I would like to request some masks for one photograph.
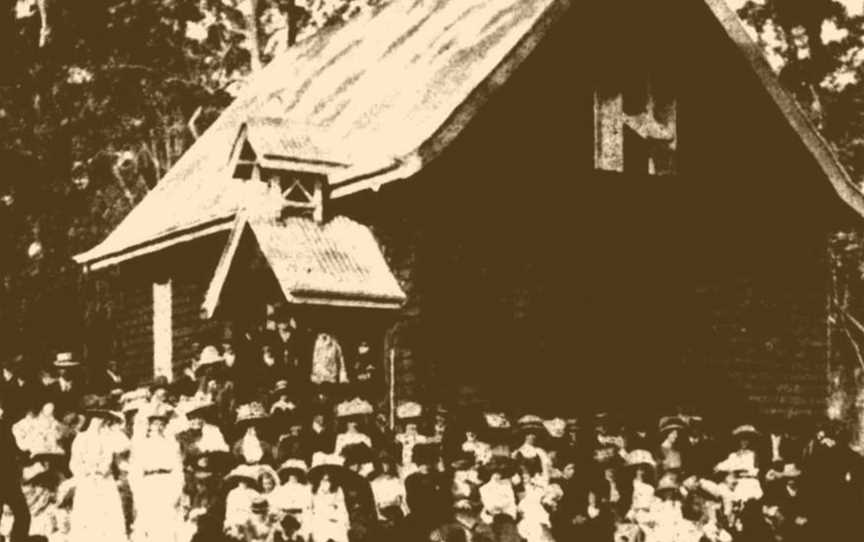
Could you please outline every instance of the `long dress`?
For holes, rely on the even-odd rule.
[[[310,530],[310,541],[315,542],[348,542],[348,532],[350,525],[349,516],[342,490],[339,489],[333,492],[329,491],[319,491],[312,495],[312,512]]]
[[[115,456],[125,450],[128,443],[121,433],[105,428],[92,426],[88,430],[77,435],[72,445],[69,466],[75,480],[75,491],[70,520],[69,542],[121,542],[126,540],[126,528],[121,498],[112,470],[115,463]]]
[[[184,483],[184,476],[181,456],[178,442],[173,438],[162,435],[156,435],[145,438],[133,447],[130,459],[130,481],[132,485],[136,516],[133,532],[136,542],[172,542],[177,540],[183,528],[181,510],[179,505]]]

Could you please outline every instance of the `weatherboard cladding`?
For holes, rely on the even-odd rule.
[[[290,132],[292,124],[299,132],[311,126],[318,132],[327,132],[324,138],[295,137],[288,146],[298,155],[348,157],[362,157],[363,163],[351,163],[359,176],[414,154],[452,115],[534,27],[553,4],[566,4],[566,0],[426,0],[422,1],[393,1],[371,14],[307,39],[275,59],[249,82],[239,97],[186,153],[156,187],[102,243],[76,258],[81,263],[91,262],[215,220],[229,221],[240,205],[242,191],[228,170],[228,159],[241,126],[251,118],[280,118]]]

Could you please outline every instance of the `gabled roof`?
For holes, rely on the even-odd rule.
[[[230,177],[227,162],[241,125],[251,118],[279,118],[288,133],[301,132],[310,125],[327,137],[305,138],[292,135],[291,150],[297,154],[354,158],[349,171],[333,171],[334,197],[339,197],[350,179],[380,174],[407,178],[418,169],[417,151],[436,134],[445,139],[456,134],[442,129],[452,124],[453,116],[480,87],[496,86],[504,82],[497,71],[523,58],[535,43],[525,38],[542,32],[570,0],[394,0],[370,15],[360,17],[335,30],[326,31],[301,42],[269,64],[249,84],[245,90],[103,243],[75,258],[96,269],[166,245],[192,231],[227,231],[239,204],[238,182]]]
[[[214,232],[229,230],[242,199],[241,183],[231,178],[227,163],[241,127],[252,118],[278,118],[278,128],[262,124],[262,129],[285,133],[267,144],[303,159],[333,162],[329,177],[334,198],[413,175],[460,133],[492,91],[504,84],[572,0],[394,0],[373,13],[304,41],[274,60],[251,81],[242,95],[233,103],[130,214],[101,244],[76,257],[76,261],[97,269]],[[864,197],[842,168],[833,151],[779,83],[758,48],[724,0],[703,0],[742,53],[789,123],[809,149],[842,199],[864,216]]]
[[[342,216],[338,216],[323,225],[308,218],[291,216],[282,223],[238,218],[205,297],[204,308],[209,317],[215,313],[241,241],[246,233],[250,232],[271,269],[288,303],[391,309],[400,308],[406,297],[388,266],[379,246],[369,228]]]

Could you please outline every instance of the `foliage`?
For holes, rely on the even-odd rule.
[[[284,0],[88,0],[84,2],[60,2],[49,0],[0,0],[0,45],[4,53],[0,73],[0,154],[5,172],[0,181],[0,323],[1,350],[18,348],[10,339],[51,349],[77,347],[84,332],[101,327],[93,323],[111,321],[111,299],[94,299],[96,284],[82,275],[70,257],[99,242],[158,181],[191,143],[231,100],[246,76],[286,45],[286,15],[292,16],[302,37],[374,6],[377,0],[298,0],[290,13]]]
[[[741,16],[756,29],[762,45],[780,66],[780,77],[785,86],[794,92],[799,101],[835,148],[841,160],[859,183],[864,173],[864,40],[864,15],[849,13],[844,2],[836,0],[749,0],[740,11]]]

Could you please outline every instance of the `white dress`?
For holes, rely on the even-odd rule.
[[[385,519],[381,511],[389,507],[397,506],[402,510],[403,514],[407,514],[406,496],[405,487],[401,479],[396,476],[386,476],[382,475],[377,477],[371,481],[371,487],[378,512],[379,519]]]
[[[184,477],[179,445],[174,438],[162,436],[150,436],[136,443],[133,447],[130,459],[130,482],[132,486],[136,517],[133,531],[136,542],[173,542],[178,540],[183,524],[179,505],[184,483]]]
[[[116,454],[120,453],[128,446],[128,442],[120,432],[102,428],[92,428],[76,436],[72,445],[69,466],[74,478],[75,491],[70,520],[69,542],[121,542],[127,540],[126,527],[122,503],[117,484],[112,472]]]
[[[310,528],[310,542],[348,542],[349,517],[343,493],[340,489],[334,492],[324,491],[313,494],[312,500],[312,512]]]

